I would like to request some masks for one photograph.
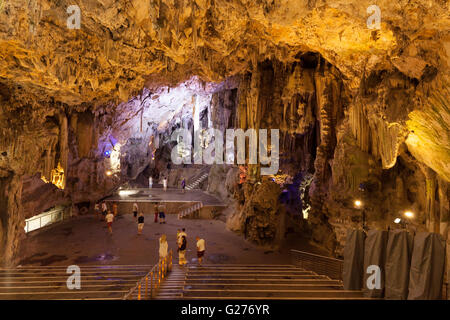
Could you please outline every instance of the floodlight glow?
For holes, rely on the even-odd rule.
[[[403,214],[407,217],[410,218],[414,217],[414,213],[410,211],[407,211]]]
[[[111,176],[113,173],[112,172],[108,170],[107,172],[106,170],[106,175],[109,176]]]
[[[130,195],[134,193],[132,190],[120,190],[118,194],[120,195],[118,196],[126,196]]]
[[[394,221],[394,223],[398,224],[402,221],[401,220],[400,218],[396,218]]]
[[[362,201],[358,200],[355,200],[354,203],[355,206],[359,208],[360,207],[362,206]]]

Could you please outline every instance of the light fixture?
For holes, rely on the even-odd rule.
[[[360,208],[362,205],[362,201],[358,200],[356,200],[355,199],[354,204],[357,208]]]
[[[119,192],[119,196],[126,196],[130,195],[134,193],[132,190],[120,190]]]
[[[402,221],[401,220],[400,218],[396,218],[394,221],[394,223],[398,224]]]
[[[414,213],[411,211],[407,211],[403,214],[408,218],[413,218],[414,217]]]
[[[111,176],[113,174],[112,171],[108,171],[110,170],[106,171],[106,175],[109,176]]]

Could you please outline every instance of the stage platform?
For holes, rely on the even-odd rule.
[[[201,216],[208,217],[215,214],[215,212],[222,210],[227,206],[216,197],[198,189],[190,190],[186,190],[184,194],[181,189],[169,188],[165,191],[161,188],[138,188],[134,189],[120,189],[114,195],[105,199],[110,209],[113,203],[117,203],[119,213],[132,213],[132,204],[136,202],[141,210],[145,213],[150,213],[154,211],[156,206],[164,205],[164,212],[171,214],[177,214],[196,203],[202,203],[202,212]]]

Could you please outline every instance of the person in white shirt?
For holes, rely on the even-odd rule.
[[[102,204],[102,214],[104,220],[105,218],[108,210],[107,205],[105,201],[103,201]]]
[[[139,210],[138,206],[139,205],[135,202],[134,201],[133,208],[133,216],[135,221],[137,220],[138,208]]]
[[[168,244],[165,233],[160,237],[159,242],[159,254],[160,260],[164,259],[168,254]]]
[[[100,205],[97,201],[97,203],[95,203],[94,209],[96,217],[98,217],[100,221],[101,219]]]
[[[167,179],[165,176],[163,179],[163,186],[165,192],[167,189]]]
[[[111,211],[108,211],[108,213],[105,218],[105,219],[107,223],[108,229],[111,235],[112,233],[112,223],[114,220],[114,216]]]
[[[149,178],[149,188],[151,189],[152,188],[153,180],[151,175]]]
[[[197,254],[199,266],[200,264],[201,266],[205,251],[205,240],[197,236],[196,238],[197,242]]]

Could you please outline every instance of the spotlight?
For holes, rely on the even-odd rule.
[[[134,192],[130,190],[120,190],[119,192],[119,196],[127,196],[133,194]]]
[[[113,174],[112,171],[106,171],[106,175],[109,176],[111,176]]]
[[[407,211],[403,214],[408,218],[413,218],[414,217],[414,213],[410,211]]]
[[[362,201],[358,200],[355,200],[354,203],[355,207],[360,208],[362,205]]]
[[[400,218],[396,218],[394,221],[394,223],[398,224],[402,221],[401,220]]]

